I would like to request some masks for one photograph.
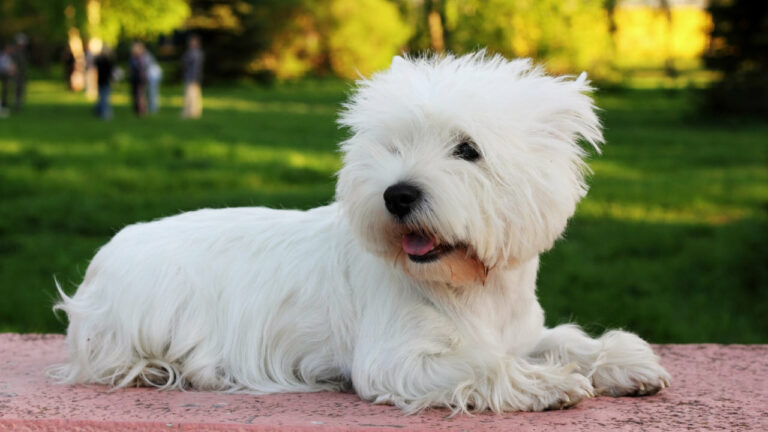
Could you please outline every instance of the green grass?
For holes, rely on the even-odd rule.
[[[107,123],[93,118],[83,96],[66,92],[58,82],[32,81],[27,110],[14,118],[0,119],[0,331],[63,331],[65,325],[50,312],[55,295],[53,275],[73,292],[95,250],[126,224],[204,207],[260,205],[287,208],[308,208],[329,202],[333,195],[333,174],[340,166],[335,144],[345,135],[335,127],[335,114],[349,84],[332,81],[309,82],[266,89],[244,85],[205,90],[205,114],[199,122],[179,119],[180,90],[166,89],[165,105],[158,116],[137,120],[128,111],[125,88],[117,90],[115,119]],[[628,328],[655,342],[768,342],[768,134],[768,123],[706,123],[689,120],[693,105],[690,93],[647,90],[599,94],[608,142],[603,155],[593,159],[592,188],[562,240],[543,257],[538,290],[550,324],[575,320],[596,333],[610,327]]]

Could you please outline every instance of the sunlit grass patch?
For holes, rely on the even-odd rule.
[[[753,216],[740,206],[718,206],[706,201],[698,201],[686,207],[667,207],[656,204],[649,204],[640,202],[632,203],[601,202],[597,200],[587,200],[581,206],[578,212],[578,216],[582,217],[607,219],[631,222],[686,224],[699,224],[718,225],[739,220],[747,216]]]

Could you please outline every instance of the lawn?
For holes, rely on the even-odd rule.
[[[205,90],[205,114],[199,122],[179,119],[180,89],[166,88],[163,108],[157,116],[138,120],[129,113],[125,88],[118,89],[115,119],[107,123],[93,118],[81,95],[68,93],[59,82],[41,80],[31,82],[28,108],[18,116],[0,120],[0,331],[62,332],[66,324],[50,312],[55,297],[54,276],[72,293],[96,249],[124,225],[203,207],[264,205],[285,208],[307,208],[329,202],[333,198],[334,172],[341,166],[335,145],[345,134],[335,126],[335,114],[349,85],[338,81],[312,81],[266,89],[244,84]],[[768,124],[752,122],[707,122],[692,120],[692,94],[685,91],[623,90],[598,95],[608,143],[602,156],[594,155],[591,193],[582,203],[564,238],[542,260],[538,292],[551,324],[575,320],[595,333],[614,326],[632,330],[655,342],[768,342]]]

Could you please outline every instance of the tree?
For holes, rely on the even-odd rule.
[[[713,18],[709,51],[704,57],[707,67],[720,73],[721,78],[708,89],[704,105],[705,110],[714,113],[749,114],[768,116],[768,2],[751,0],[713,0],[708,8]]]
[[[31,45],[36,48],[32,51],[38,58],[31,59],[36,63],[45,63],[54,47],[66,43],[73,56],[78,67],[82,68],[82,59],[86,44],[90,41],[98,42],[94,46],[100,46],[102,42],[115,45],[121,37],[149,39],[161,34],[170,32],[182,25],[189,15],[189,6],[186,0],[54,0],[38,1],[16,0],[0,0],[0,40],[9,40],[16,32],[24,32],[31,38]]]
[[[611,48],[609,21],[604,6],[604,0],[563,1],[557,0],[445,0],[445,28],[450,36],[447,40],[447,47],[452,51],[461,53],[474,50],[480,47],[486,47],[492,52],[498,52],[511,57],[532,57],[544,61],[550,70],[557,73],[573,73],[585,70],[599,74],[610,68]]]
[[[85,0],[85,6],[88,25],[87,26],[86,33],[89,38],[98,38],[109,44],[115,44],[120,37],[146,39],[169,33],[182,25],[189,15],[190,9],[186,0]]]
[[[85,52],[89,49],[94,55],[101,51],[103,44],[115,45],[121,37],[147,39],[169,32],[181,25],[190,13],[186,0],[74,0],[64,9],[68,28],[68,44],[75,66],[70,79],[71,87],[78,91],[87,81],[93,85],[84,85],[87,91],[86,96],[93,100],[96,96],[95,73],[86,74]],[[83,15],[84,8],[85,22],[77,18]]]
[[[205,71],[207,77],[227,79],[245,75],[254,75],[258,78],[266,78],[263,72],[264,67],[254,61],[271,47],[275,39],[275,35],[287,27],[299,9],[300,0],[191,0],[191,15],[186,24],[186,30],[201,37],[206,57]]]
[[[61,42],[66,39],[66,29],[64,19],[64,12],[68,2],[64,0],[51,0],[46,2],[19,0],[0,0],[0,41],[5,41],[11,39],[15,33],[21,32],[38,35],[47,39]]]
[[[276,33],[268,51],[255,62],[253,66],[271,70],[280,78],[298,78],[310,72],[321,73],[331,72],[335,75],[347,78],[357,78],[361,75],[369,75],[375,71],[389,66],[392,57],[405,47],[410,35],[410,30],[396,4],[386,0],[302,0],[292,13],[286,24]]]
[[[21,32],[26,34],[30,40],[30,45],[34,47],[30,52],[30,61],[35,64],[45,66],[52,59],[57,48],[67,40],[67,25],[65,17],[65,11],[70,2],[66,0],[32,1],[23,0],[0,0],[0,45],[13,39],[14,35]]]
[[[359,0],[352,2],[335,0],[330,3],[329,31],[327,35],[327,51],[331,68],[336,75],[347,78],[357,78],[361,75],[367,76],[376,71],[389,66],[393,56],[403,48],[410,35],[410,30],[403,21],[396,6],[384,0]]]

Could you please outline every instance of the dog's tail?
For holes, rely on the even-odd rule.
[[[72,384],[78,382],[78,378],[81,374],[74,362],[68,362],[49,366],[45,371],[47,376],[62,384]],[[75,309],[75,301],[65,293],[56,277],[54,275],[54,283],[59,296],[58,301],[54,304],[53,309],[54,314],[58,316],[60,312],[64,312],[70,319],[70,311]],[[68,345],[70,337],[66,338]],[[70,347],[70,353],[72,352]]]
[[[54,312],[64,311],[69,320],[69,324],[66,339],[68,362],[52,365],[46,369],[46,375],[61,384],[89,383],[107,385],[115,389],[130,386],[150,386],[165,389],[175,387],[183,387],[183,381],[178,366],[168,361],[140,356],[129,341],[114,328],[103,325],[111,321],[107,317],[111,312],[104,307],[97,307],[98,302],[92,301],[88,291],[81,286],[78,295],[70,297],[63,290],[59,282],[54,279],[60,300],[53,307]]]

